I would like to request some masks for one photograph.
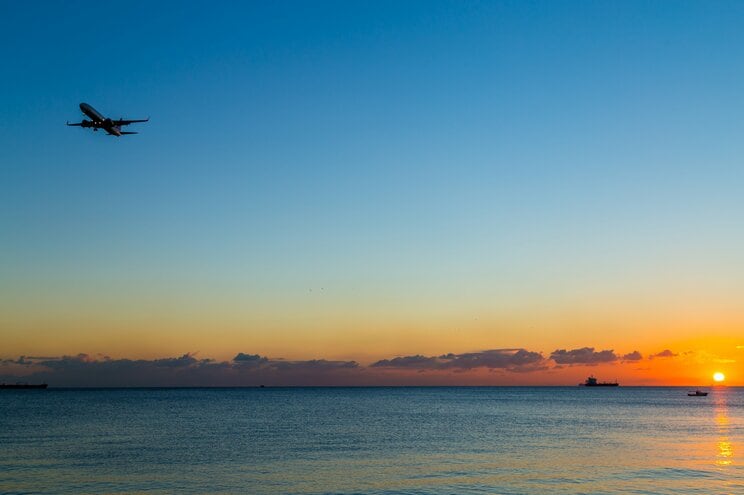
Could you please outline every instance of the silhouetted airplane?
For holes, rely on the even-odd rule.
[[[128,134],[137,134],[137,132],[132,132],[122,131],[120,127],[135,123],[149,121],[149,116],[147,119],[133,120],[126,120],[124,119],[114,120],[104,117],[90,105],[86,103],[79,103],[80,110],[92,120],[83,119],[80,123],[72,123],[67,122],[67,126],[79,126],[85,128],[93,128],[94,131],[101,129],[105,130],[109,135],[120,136]]]

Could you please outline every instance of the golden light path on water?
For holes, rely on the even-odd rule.
[[[717,426],[719,436],[717,446],[716,464],[719,466],[728,466],[732,464],[734,460],[734,448],[729,438],[730,421],[728,413],[726,395],[716,396],[715,414],[715,422]]]

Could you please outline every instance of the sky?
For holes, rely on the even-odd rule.
[[[744,231],[742,227],[744,134],[744,6],[739,2],[415,2],[126,2],[0,2],[0,95],[0,377],[33,376],[64,384],[281,384],[575,384],[591,373],[628,384],[707,384],[714,370],[725,372],[730,384],[744,385]],[[113,118],[152,118],[129,128],[141,134],[119,138],[63,125],[81,120],[80,101]]]

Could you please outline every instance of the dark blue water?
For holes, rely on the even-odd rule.
[[[0,391],[0,493],[91,494],[128,493],[377,494],[546,494],[647,493],[662,494],[744,494],[744,388],[715,388],[707,398],[687,397],[685,388],[639,388],[595,389],[573,388],[349,388],[80,390]]]

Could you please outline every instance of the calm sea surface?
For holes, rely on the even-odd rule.
[[[665,494],[744,494],[744,388],[716,388],[706,397],[688,397],[681,388],[642,388],[592,389],[572,388],[326,388],[87,390],[0,391],[0,493],[97,494],[109,493],[390,494],[553,494],[645,493]]]

